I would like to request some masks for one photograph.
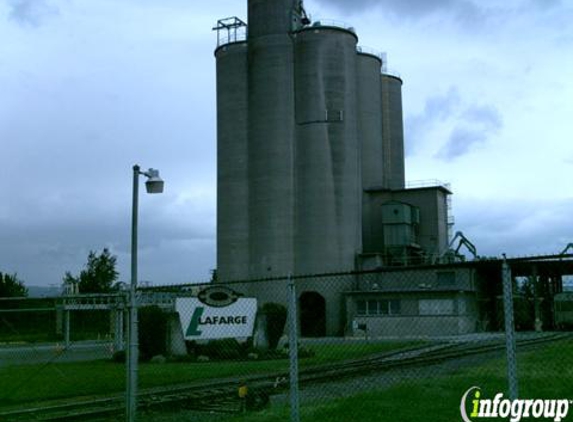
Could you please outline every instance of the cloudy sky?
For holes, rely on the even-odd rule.
[[[158,168],[167,185],[164,195],[140,196],[140,278],[157,284],[203,281],[215,265],[216,143],[215,120],[215,35],[211,30],[217,19],[235,15],[246,19],[246,0],[199,2],[195,0],[0,0],[0,271],[17,273],[29,285],[59,284],[65,271],[80,272],[89,251],[109,247],[117,257],[122,280],[128,280],[132,164]],[[476,244],[481,255],[557,253],[573,240],[573,48],[573,0],[306,0],[305,5],[313,19],[342,19],[356,28],[362,45],[388,53],[389,67],[403,77],[408,180],[438,179],[452,183],[455,224]]]

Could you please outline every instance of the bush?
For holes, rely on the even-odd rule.
[[[287,310],[283,305],[271,302],[263,304],[259,312],[266,316],[267,326],[267,337],[270,349],[276,349],[279,340],[283,333],[287,317]]]
[[[193,352],[196,356],[203,355],[215,360],[230,360],[239,359],[246,355],[246,347],[233,338],[229,338],[227,339],[212,340],[205,344],[195,344]]]
[[[140,359],[144,361],[150,360],[153,356],[166,354],[167,346],[167,315],[157,306],[147,306],[139,309],[139,337],[138,335],[139,345]]]
[[[112,357],[112,361],[118,363],[125,363],[126,361],[126,351],[124,350],[120,350],[115,352],[114,352]]]
[[[242,349],[240,344],[237,340],[233,338],[228,339],[212,340],[207,344],[207,351],[206,355],[213,359],[218,359],[231,360],[240,358],[242,354]]]

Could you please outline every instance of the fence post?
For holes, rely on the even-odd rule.
[[[534,324],[534,328],[536,332],[540,332],[543,330],[543,326],[540,311],[540,302],[538,284],[537,270],[537,266],[535,264],[532,269],[532,274],[530,279],[532,284],[533,289],[534,301],[534,317],[535,319]]]
[[[511,270],[504,254],[502,266],[503,291],[505,324],[506,351],[507,357],[507,369],[509,388],[509,395],[510,399],[514,400],[518,398],[518,389],[517,366],[515,334],[513,299],[513,287]]]
[[[290,373],[290,408],[291,422],[299,422],[300,418],[299,411],[298,358],[298,352],[297,301],[296,287],[293,280],[289,275],[288,282],[288,286],[289,300],[288,304],[289,326],[289,343]]]
[[[132,288],[129,294],[128,317],[128,341],[126,357],[127,363],[127,374],[126,391],[127,395],[126,412],[126,418],[127,422],[136,422],[137,401],[138,349],[138,315],[136,289]]]
[[[64,344],[66,349],[70,347],[70,319],[71,315],[69,310],[65,310],[64,313]]]

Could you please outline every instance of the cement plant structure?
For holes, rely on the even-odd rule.
[[[248,25],[236,17],[219,20],[217,25],[218,45],[215,53],[217,65],[218,198],[217,207],[217,280],[222,282],[271,278],[292,275],[318,274],[436,263],[448,250],[450,222],[448,200],[451,193],[448,186],[439,184],[406,188],[405,179],[401,78],[388,73],[382,55],[358,46],[358,37],[354,28],[330,21],[310,21],[300,0],[248,0]],[[309,303],[326,301],[328,333],[339,332],[342,294],[353,289],[348,282],[329,287],[309,286],[307,294],[317,294]],[[281,296],[278,286],[269,285],[250,293],[267,302]]]
[[[358,38],[353,28],[329,22],[310,22],[299,0],[249,0],[248,27],[236,18],[219,21],[218,30],[230,34],[217,47],[218,163],[217,270],[219,280],[243,280],[295,274],[307,274],[354,270],[361,265],[363,255],[379,254],[397,261],[428,254],[438,256],[447,249],[447,188],[405,190],[404,154],[401,79],[384,72],[381,56],[357,47]],[[245,40],[237,34],[241,29],[249,33]],[[432,215],[425,219],[427,207]],[[425,232],[418,230],[424,221]]]

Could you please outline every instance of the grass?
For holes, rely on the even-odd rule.
[[[339,421],[382,422],[460,422],[459,406],[461,397],[466,390],[475,385],[482,387],[483,398],[492,398],[498,391],[507,395],[505,359],[497,358],[470,368],[461,368],[446,376],[428,377],[421,371],[420,379],[402,382],[389,388],[348,395],[343,398],[305,402],[301,409],[301,422],[335,422]],[[8,367],[0,370],[0,396],[6,405],[25,402],[27,406],[35,400],[110,392],[123,392],[125,383],[125,369],[123,365],[104,361],[97,361],[88,363],[72,363],[48,365],[43,367],[37,365]],[[521,398],[573,399],[573,340],[558,342],[533,351],[519,353],[518,364],[520,383],[520,394]],[[288,363],[284,361],[172,363],[162,365],[140,364],[140,386],[146,387],[213,378],[244,375],[286,369]],[[305,366],[358,357],[374,353],[418,345],[411,343],[349,343],[345,344],[319,344],[311,346],[317,353],[317,357],[301,360],[301,366]],[[284,405],[276,405],[265,411],[236,416],[224,417],[228,422],[276,422],[290,420],[289,409]],[[182,422],[188,420],[184,414],[177,413],[172,417],[165,415],[157,420]],[[494,422],[500,419],[487,419]]]
[[[102,360],[88,362],[43,364],[0,367],[0,405],[9,406],[43,400],[125,392],[125,365]],[[255,374],[288,370],[288,359],[279,360],[230,362],[226,361],[199,363],[167,363],[162,365],[146,363],[139,364],[139,388],[145,388],[217,378],[240,377]],[[367,355],[418,346],[420,342],[390,342],[386,343],[344,343],[311,345],[316,354],[313,358],[301,359],[300,366],[304,367],[347,359],[357,358]]]
[[[479,366],[467,369],[461,369],[451,375],[419,380],[395,386],[387,389],[357,394],[343,398],[305,405],[301,409],[301,422],[311,422],[357,421],[364,422],[455,422],[461,420],[459,409],[461,397],[473,385],[481,387],[484,398],[492,398],[497,392],[503,392],[507,398],[506,366],[504,359],[495,359]],[[573,340],[554,344],[533,352],[520,353],[518,370],[520,382],[520,398],[573,399]],[[238,416],[230,420],[234,422],[274,422],[289,420],[289,413],[286,407],[270,408],[263,412]],[[499,421],[503,420],[491,418],[487,421]]]

